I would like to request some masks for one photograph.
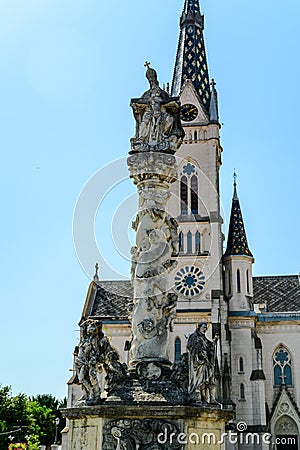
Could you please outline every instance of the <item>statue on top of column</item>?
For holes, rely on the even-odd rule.
[[[131,104],[136,122],[136,134],[131,140],[131,153],[148,152],[158,152],[174,154],[181,144],[184,136],[184,132],[180,122],[179,113],[180,105],[178,97],[170,97],[168,93],[159,87],[156,71],[149,67],[150,63],[146,62],[147,69],[146,76],[150,85],[150,89],[145,92],[141,98],[131,100]]]

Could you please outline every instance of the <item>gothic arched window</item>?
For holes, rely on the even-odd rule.
[[[175,362],[179,362],[180,361],[181,353],[181,341],[179,337],[178,336],[175,340],[175,356],[174,358]]]
[[[248,295],[250,292],[249,275],[249,270],[246,270],[246,276],[247,290]]]
[[[293,383],[292,370],[291,356],[289,352],[285,346],[281,345],[276,349],[273,357],[274,377],[274,386],[289,385],[290,387]]]
[[[180,232],[179,235],[179,252],[183,252],[184,250],[184,236],[182,232]]]
[[[200,253],[201,251],[201,236],[199,231],[197,231],[195,237],[195,249],[197,253]]]
[[[186,215],[188,212],[187,206],[188,202],[188,193],[187,182],[187,178],[188,177],[184,176],[181,178],[180,189],[181,208],[181,213],[182,215]]]
[[[243,383],[241,383],[240,386],[240,399],[243,400],[245,399],[245,387]]]
[[[187,234],[187,252],[191,253],[192,251],[192,233],[189,231]]]
[[[241,291],[241,282],[240,271],[241,270],[237,269],[237,292],[240,293]]]
[[[228,295],[232,294],[231,293],[231,273],[229,269],[228,271]]]
[[[194,174],[191,179],[191,210],[192,214],[198,214],[198,180],[196,176]]]
[[[244,372],[244,361],[243,357],[240,357],[239,360],[239,372]]]

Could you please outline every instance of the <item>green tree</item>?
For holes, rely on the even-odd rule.
[[[49,446],[53,443],[55,432],[55,415],[53,411],[45,406],[40,405],[37,401],[28,401],[27,408],[27,413],[31,420],[31,423],[29,427],[29,435],[33,436],[37,436],[40,444],[44,445]]]
[[[0,450],[7,450],[8,446],[8,439],[9,435],[14,437],[13,442],[28,442],[28,450],[38,450],[38,446],[42,444],[48,447],[53,443],[56,431],[55,422],[56,417],[60,417],[59,433],[65,425],[65,421],[61,416],[59,408],[66,406],[66,399],[60,400],[56,398],[51,394],[43,394],[28,398],[24,393],[13,397],[10,386],[0,386]]]

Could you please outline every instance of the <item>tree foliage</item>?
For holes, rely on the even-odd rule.
[[[26,442],[28,445],[28,450],[38,450],[38,445],[46,445],[48,448],[54,441],[56,431],[55,420],[56,416],[60,418],[60,422],[58,430],[60,432],[64,426],[64,421],[61,416],[59,408],[66,406],[66,399],[60,400],[49,394],[38,395],[30,398],[23,393],[13,397],[10,386],[0,386],[0,450],[7,450],[9,442]]]

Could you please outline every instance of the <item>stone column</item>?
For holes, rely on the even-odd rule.
[[[176,263],[178,239],[177,234],[177,222],[166,211],[166,203],[170,196],[169,185],[176,180],[176,161],[173,155],[149,152],[144,154],[134,154],[127,159],[131,176],[137,186],[139,198],[139,209],[137,217],[133,224],[136,234],[136,244],[132,249],[132,280],[134,291],[134,302],[132,314],[132,329],[133,339],[130,354],[130,366],[135,365],[138,361],[159,362],[169,364],[169,358],[167,352],[169,334],[175,315],[177,297],[171,290],[169,272]]]
[[[166,212],[166,205],[170,196],[169,187],[177,178],[176,161],[174,154],[181,144],[184,133],[180,123],[179,114],[180,103],[178,97],[172,97],[159,87],[156,71],[148,66],[146,74],[150,87],[139,99],[132,99],[131,104],[136,122],[136,134],[131,140],[131,149],[128,161],[130,175],[137,187],[139,199],[139,207],[137,217],[133,224],[133,228],[136,232],[136,244],[132,249],[132,280],[134,291],[134,301],[132,315],[132,333],[133,337],[130,354],[130,367],[142,371],[143,376],[153,379],[159,376],[162,366],[170,365],[167,351],[169,336],[175,316],[177,297],[171,290],[169,272],[175,266],[178,250],[177,221]]]

